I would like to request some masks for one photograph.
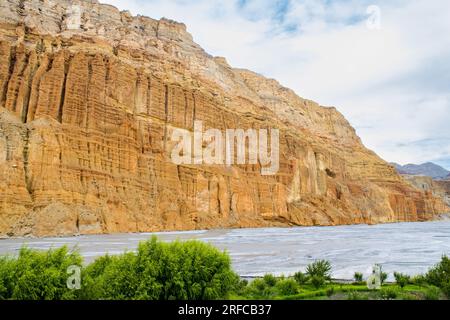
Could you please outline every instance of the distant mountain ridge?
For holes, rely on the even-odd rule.
[[[423,164],[418,165],[414,164],[408,164],[403,166],[399,164],[395,163],[390,163],[395,167],[399,174],[420,175],[432,177],[434,179],[441,179],[450,178],[450,172],[444,168],[438,165],[431,162],[428,162]]]

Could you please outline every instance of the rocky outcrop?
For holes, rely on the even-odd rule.
[[[445,203],[449,206],[450,206],[450,180],[440,180],[438,181],[434,181],[434,184],[438,187],[436,188],[440,191],[439,196],[441,196],[444,200]]]
[[[428,220],[449,208],[430,193],[413,187],[404,181],[391,166],[363,146],[352,127],[335,108],[326,108],[297,96],[277,83],[249,71],[232,69],[223,58],[211,57],[195,44],[184,25],[166,19],[156,20],[119,11],[114,7],[91,1],[9,0],[0,2],[0,236],[34,236],[214,228],[304,225],[328,225]],[[260,175],[261,164],[228,166],[176,165],[170,160],[171,134],[175,128],[192,129],[195,120],[202,120],[205,128],[278,128],[280,132],[280,170],[273,176]]]
[[[433,194],[433,196],[441,198],[449,207],[450,205],[450,180],[435,180],[430,177],[426,176],[410,175],[402,175],[412,186],[416,188]]]

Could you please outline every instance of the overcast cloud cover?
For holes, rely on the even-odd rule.
[[[356,129],[365,144],[386,160],[403,164],[433,161],[450,169],[450,0],[390,0],[382,1],[330,0],[110,0],[100,0],[136,14],[146,15],[155,18],[167,17],[185,23],[197,42],[210,54],[225,57],[232,66],[250,69],[277,80],[282,84],[293,89],[302,97],[314,100],[323,105],[336,106],[347,118]],[[376,4],[381,10],[381,30],[367,28],[367,7]]]

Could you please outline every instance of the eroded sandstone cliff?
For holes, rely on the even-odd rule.
[[[9,0],[0,2],[0,236],[56,235],[212,228],[305,225],[327,225],[427,220],[449,209],[441,200],[406,183],[391,166],[363,146],[352,127],[335,108],[326,108],[297,96],[277,83],[249,71],[232,69],[223,58],[211,57],[195,44],[184,25],[166,19],[156,20],[119,11],[115,8],[95,1]],[[221,166],[174,165],[169,158],[172,144],[169,138],[175,128],[193,129],[194,120],[201,120],[206,128],[280,128],[280,170],[276,176],[261,176],[259,165]]]
[[[435,180],[431,177],[418,175],[401,175],[407,181],[414,187],[433,194],[433,195],[442,199],[450,207],[450,180]]]

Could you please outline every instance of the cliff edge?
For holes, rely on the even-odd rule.
[[[449,209],[442,200],[405,182],[392,167],[363,145],[352,127],[335,108],[326,108],[297,96],[293,91],[250,71],[234,69],[222,58],[210,56],[194,42],[185,25],[166,19],[156,20],[141,16],[135,16],[95,1],[8,0],[0,2],[0,236],[37,236],[214,228],[305,225],[329,225],[429,220]],[[260,165],[218,166],[175,165],[170,159],[170,134],[177,128],[193,130],[194,120],[202,120],[205,128],[280,128],[280,171],[274,176],[261,176]]]

